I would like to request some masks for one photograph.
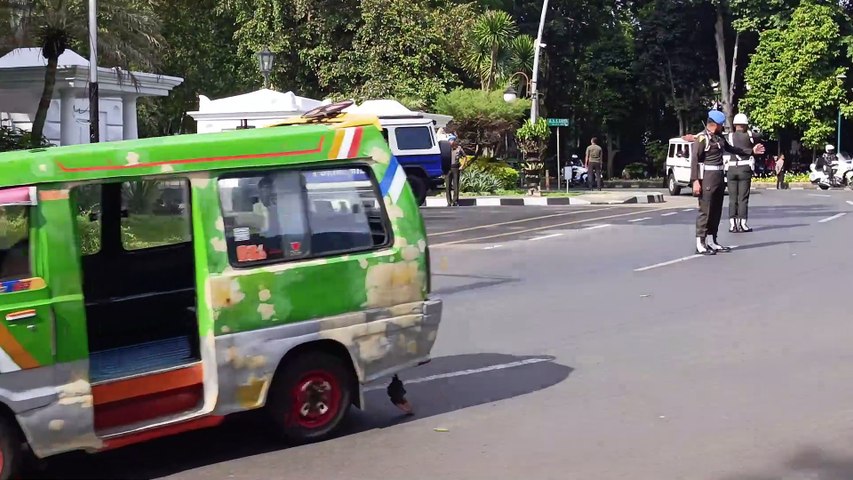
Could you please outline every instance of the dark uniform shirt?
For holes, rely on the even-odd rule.
[[[712,134],[706,130],[695,136],[692,148],[691,163],[691,184],[700,178],[700,163],[711,166],[723,166],[723,153],[726,152],[734,154],[748,156],[752,154],[752,147],[746,149],[735,147],[728,143],[724,136],[717,134]]]
[[[752,150],[754,143],[759,141],[754,135],[749,132],[744,132],[736,131],[732,133],[731,144],[735,147],[742,149],[746,149],[750,150],[750,155],[738,155],[740,160],[749,160],[749,158],[752,154]]]

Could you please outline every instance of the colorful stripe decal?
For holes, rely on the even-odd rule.
[[[16,321],[28,318],[32,318],[36,316],[36,309],[27,309],[29,310],[24,310],[7,314],[5,317],[6,321]]]
[[[276,152],[260,154],[250,154],[186,159],[170,160],[146,163],[129,163],[125,165],[105,165],[89,167],[68,167],[56,160],[56,164],[62,171],[68,173],[119,170],[137,168],[145,168],[169,165],[176,165],[241,160],[286,157],[321,153],[325,137],[321,137],[316,148],[305,150]]]
[[[6,325],[0,323],[0,348],[3,352],[0,356],[0,372],[15,371],[23,369],[35,368],[41,366],[36,359],[28,352],[24,348],[18,341],[9,331]]]
[[[329,153],[329,159],[343,159],[356,158],[360,151],[363,134],[363,128],[359,127],[355,128],[348,128],[337,130],[333,142],[332,147]]]
[[[406,175],[404,170],[397,160],[396,156],[392,156],[383,178],[380,184],[380,191],[383,197],[389,196],[393,204],[397,202],[406,183]]]
[[[42,278],[31,278],[29,279],[22,279],[0,282],[0,294],[5,293],[11,293],[32,290],[38,290],[44,288],[46,284]]]

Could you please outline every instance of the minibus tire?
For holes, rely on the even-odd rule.
[[[447,141],[439,141],[438,143],[441,159],[442,171],[445,175],[450,172],[452,163],[453,151],[451,144]]]
[[[12,426],[7,418],[0,418],[0,480],[5,480],[16,479],[21,472],[23,453],[21,440],[17,429]]]
[[[427,183],[425,179],[419,176],[409,176],[408,180],[418,206],[422,206],[425,204],[428,191]]]
[[[329,435],[339,427],[347,413],[352,401],[352,386],[356,382],[349,370],[338,357],[324,352],[313,351],[304,353],[288,361],[276,375],[272,384],[267,404],[267,410],[270,415],[278,435],[293,443],[305,443],[321,440]],[[321,403],[328,409],[326,413],[310,410],[311,402],[315,408]],[[308,415],[303,415],[296,408],[299,403],[310,409]],[[323,393],[316,389],[313,394],[306,394],[306,388],[312,386],[326,389]]]

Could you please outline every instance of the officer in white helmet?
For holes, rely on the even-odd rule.
[[[729,230],[731,233],[752,231],[747,222],[748,218],[748,209],[752,178],[755,166],[755,159],[753,155],[745,155],[731,154],[728,161],[727,182],[729,197],[729,208],[730,226]],[[733,146],[745,150],[751,151],[759,140],[756,135],[749,127],[749,122],[746,114],[740,113],[734,116],[733,124],[736,130],[728,134],[728,142]]]
[[[833,162],[837,161],[837,155],[835,151],[835,146],[828,143],[825,147],[825,153],[820,157],[816,163],[816,167],[824,170],[829,180],[831,186],[834,182]]]

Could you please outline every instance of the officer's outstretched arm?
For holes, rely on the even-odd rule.
[[[730,144],[725,136],[723,136],[723,148],[726,152],[739,155],[748,156],[753,154],[753,149],[744,149],[734,146]]]

